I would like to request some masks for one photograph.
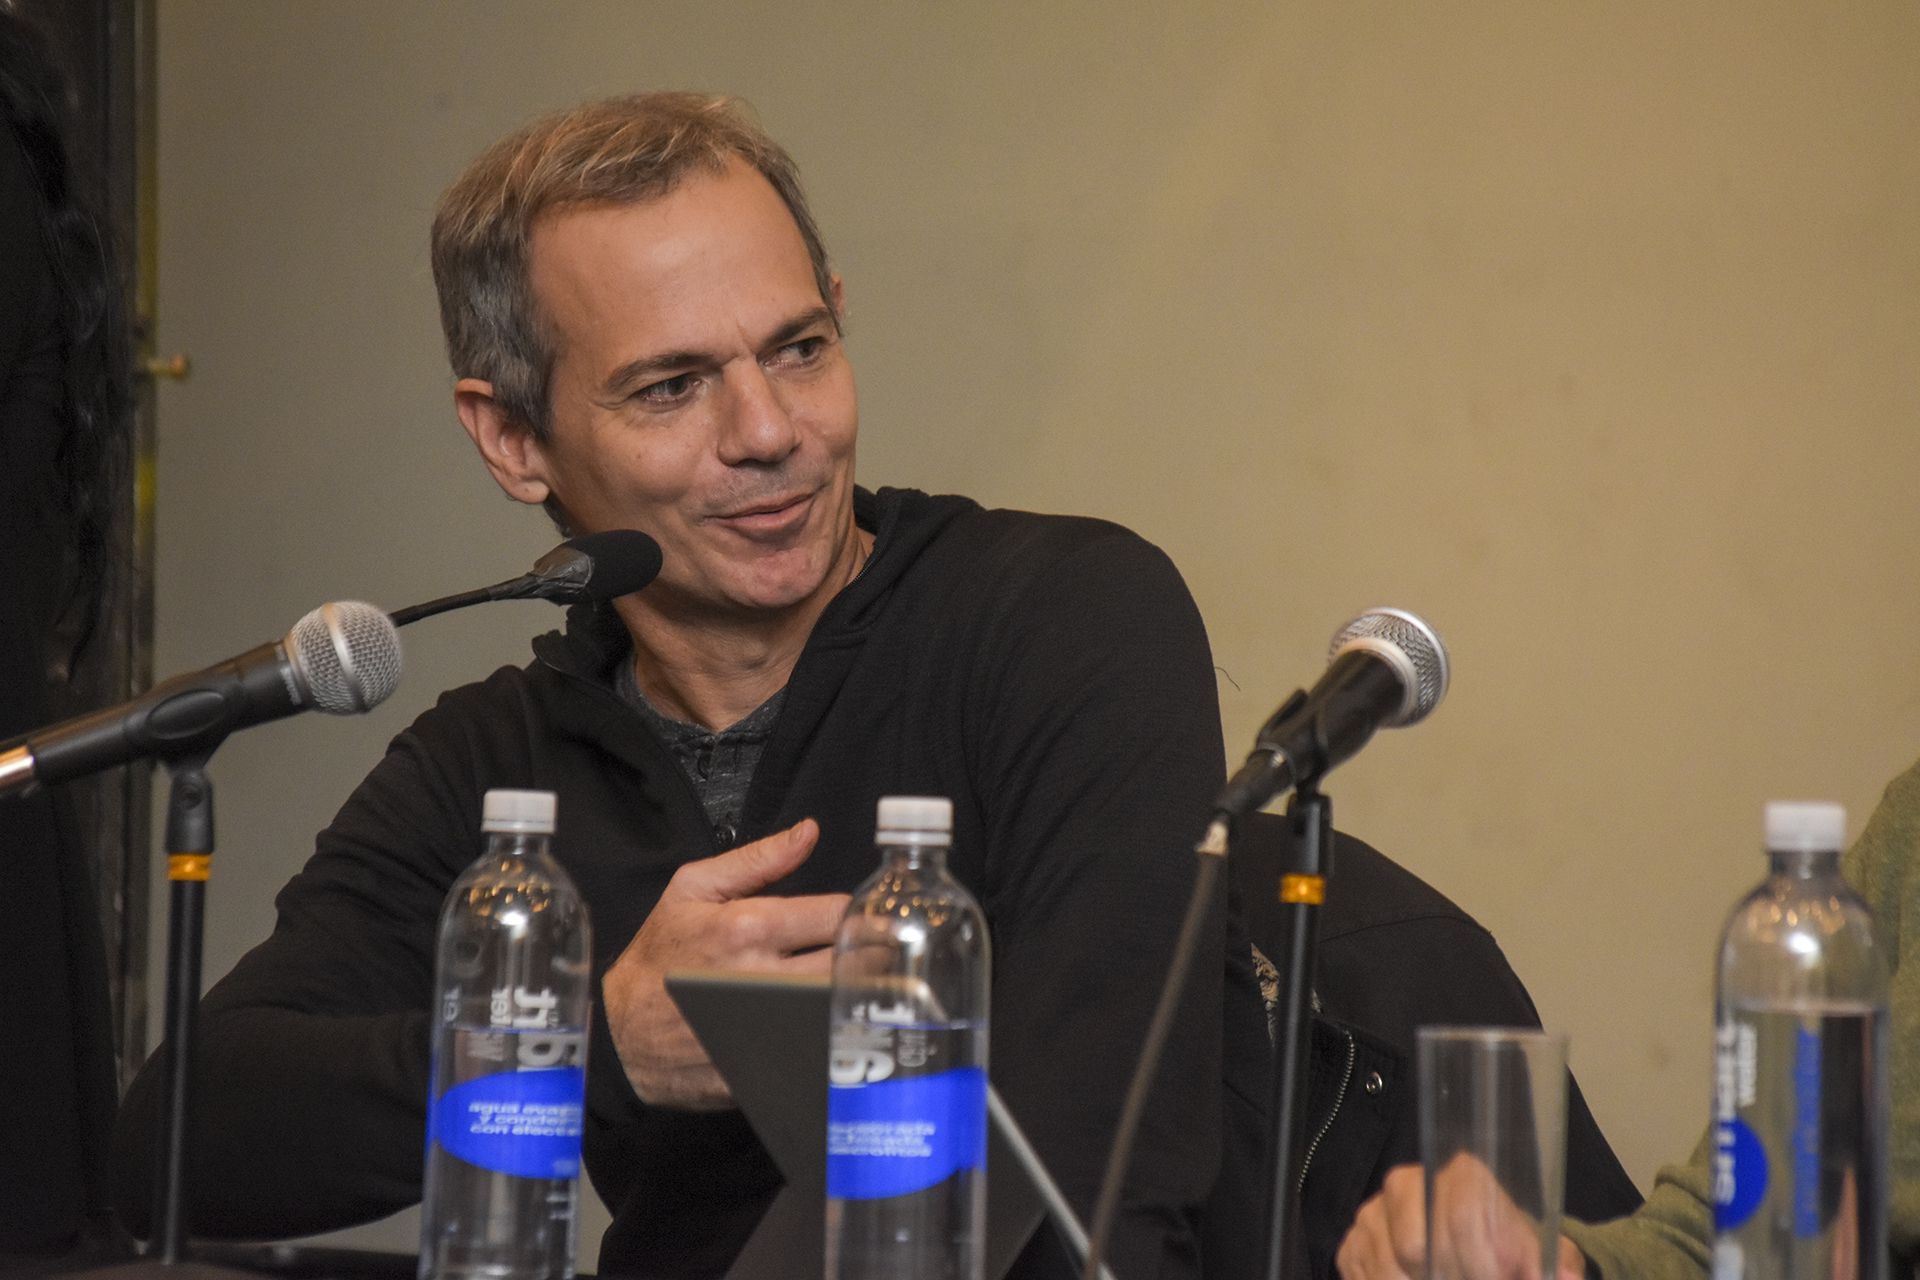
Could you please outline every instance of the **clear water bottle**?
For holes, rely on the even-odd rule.
[[[564,1280],[572,1276],[590,1002],[590,934],[586,910],[574,886],[550,853],[555,808],[551,792],[491,790],[484,800],[485,852],[453,885],[441,915],[438,934],[420,1272],[421,1280]]]
[[[984,1257],[989,948],[984,918],[975,900],[946,870],[953,811],[945,798],[889,797],[879,801],[877,840],[882,866],[853,896],[834,944],[827,1164],[826,1276],[833,1280],[980,1280]]]
[[[1833,803],[1773,803],[1765,810],[1770,876],[1734,909],[1723,935],[1718,972],[1714,1120],[1715,1280],[1883,1280],[1886,1265],[1888,973],[1867,908],[1840,876],[1845,811]]]

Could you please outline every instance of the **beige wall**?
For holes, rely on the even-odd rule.
[[[539,516],[507,508],[452,423],[425,259],[424,228],[435,194],[481,144],[532,112],[602,92],[676,84],[744,93],[801,160],[848,291],[865,408],[864,478],[1123,520],[1165,546],[1188,575],[1214,640],[1230,749],[1237,755],[1276,699],[1317,672],[1327,634],[1360,607],[1389,602],[1425,612],[1453,646],[1457,684],[1433,722],[1381,740],[1332,780],[1339,819],[1436,883],[1491,926],[1551,1023],[1569,1030],[1588,1094],[1636,1179],[1687,1147],[1704,1117],[1712,945],[1722,912],[1758,871],[1758,806],[1771,795],[1838,796],[1861,822],[1883,782],[1920,750],[1920,591],[1920,147],[1920,9],[1910,3],[1665,3],[893,5],[220,3],[161,4],[162,345],[194,356],[193,380],[161,390],[159,669],[199,665],[274,634],[320,600],[360,595],[391,606],[514,573],[550,542]],[[363,722],[292,721],[251,732],[216,760],[222,840],[208,967],[216,975],[271,925],[270,897],[383,742],[441,689],[520,657],[547,607],[514,604],[409,631],[406,685]]]

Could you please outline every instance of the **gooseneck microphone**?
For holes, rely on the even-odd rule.
[[[525,578],[531,582],[527,595],[560,603],[608,600],[640,590],[651,583],[661,570],[663,562],[662,550],[651,536],[636,530],[611,530],[570,539],[544,554]]]
[[[611,530],[569,539],[542,556],[529,573],[498,583],[394,611],[391,616],[396,627],[445,612],[495,600],[540,599],[566,604],[582,601],[606,601],[640,590],[653,581],[662,567],[662,550],[651,536],[635,530]]]
[[[1261,807],[1287,788],[1312,784],[1360,750],[1377,729],[1415,724],[1439,704],[1449,683],[1449,660],[1442,639],[1425,621],[1405,610],[1381,608],[1364,612],[1336,632],[1330,644],[1328,668],[1312,689],[1293,693],[1263,726],[1246,761],[1223,788],[1215,802],[1216,814],[1230,821]]]
[[[139,758],[173,761],[211,750],[234,730],[309,709],[343,715],[364,712],[390,696],[401,674],[401,651],[395,627],[380,608],[356,601],[325,604],[301,618],[285,637],[199,671],[177,676],[122,704],[32,732],[0,748],[0,798],[42,784],[64,782]]]

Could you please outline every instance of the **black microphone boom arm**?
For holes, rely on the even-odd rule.
[[[498,600],[543,599],[564,604],[585,600],[604,601],[642,589],[658,575],[662,562],[660,547],[650,536],[635,530],[610,530],[569,539],[544,554],[529,573],[483,588],[474,589],[394,611],[390,617],[396,627],[453,610]]]

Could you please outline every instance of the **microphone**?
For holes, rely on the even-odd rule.
[[[609,600],[640,590],[652,582],[662,567],[662,551],[653,538],[637,530],[609,530],[570,539],[544,554],[529,573],[510,580],[394,611],[391,617],[396,626],[479,603],[510,599],[544,599],[560,603]]]
[[[528,595],[565,604],[583,600],[604,601],[640,590],[651,583],[663,567],[662,549],[651,536],[636,530],[611,530],[569,539],[542,556],[522,581],[532,580]]]
[[[1427,716],[1443,698],[1449,682],[1449,660],[1442,640],[1426,622],[1405,610],[1378,607],[1361,614],[1336,632],[1330,644],[1328,668],[1310,691],[1295,691],[1259,731],[1253,751],[1215,799],[1215,815],[1229,822],[1261,807],[1285,789],[1310,786],[1362,748],[1376,729],[1413,724]]]
[[[234,730],[309,709],[340,715],[364,712],[390,696],[401,674],[401,651],[395,627],[380,608],[360,602],[336,602],[320,606],[297,621],[285,637],[199,671],[177,676],[122,704],[29,733],[0,748],[0,797],[76,778],[138,758],[172,760],[213,750]]]

